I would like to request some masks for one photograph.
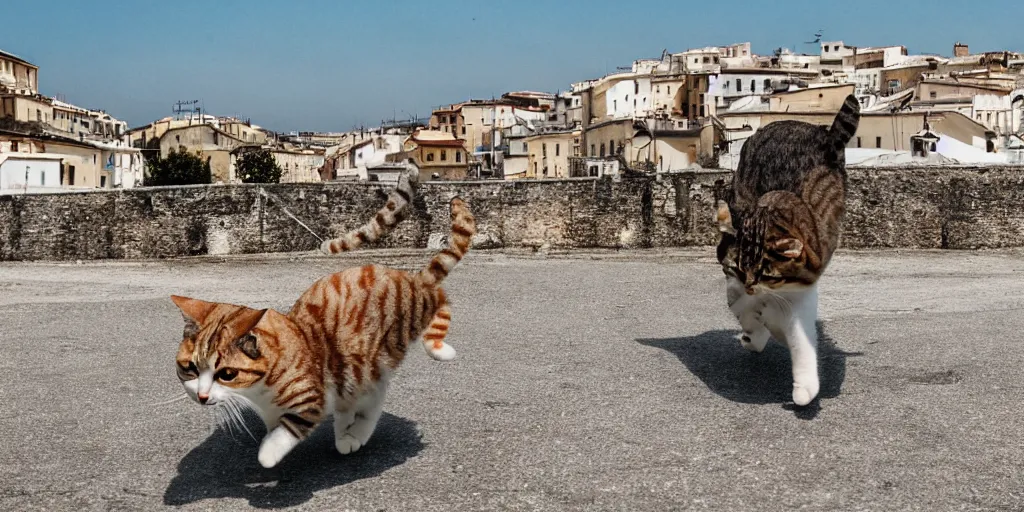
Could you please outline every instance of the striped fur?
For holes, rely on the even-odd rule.
[[[845,199],[846,174],[844,149],[855,133],[859,122],[859,104],[852,94],[845,101],[830,127],[824,127],[796,121],[781,121],[769,124],[750,137],[744,145],[733,183],[733,196],[718,212],[719,230],[723,233],[717,254],[726,274],[743,281],[751,289],[759,285],[776,288],[790,284],[811,285],[821,276],[837,246]],[[801,255],[788,259],[773,249],[780,244],[793,245],[796,240],[801,246]]]
[[[840,150],[846,146],[853,137],[859,125],[860,111],[860,105],[857,99],[853,94],[846,97],[842,106],[829,129],[829,133],[835,150]]]
[[[374,242],[390,231],[407,216],[411,201],[414,196],[418,182],[418,168],[413,164],[409,163],[405,172],[400,177],[396,188],[389,194],[387,203],[376,214],[371,220],[364,225],[337,238],[324,241],[320,248],[324,254],[336,254],[357,249],[367,242]]]
[[[739,341],[744,349],[761,352],[771,336],[789,348],[793,375],[792,401],[799,406],[808,405],[817,395],[820,388],[816,354],[817,284],[838,245],[846,193],[845,147],[856,132],[859,121],[859,106],[855,97],[849,96],[829,128],[796,121],[779,121],[763,127],[745,142],[733,182],[733,194],[729,201],[719,204],[717,215],[721,237],[717,254],[726,276],[727,302],[743,330]]]
[[[318,280],[300,296],[287,315],[276,312],[173,296],[187,323],[177,358],[178,374],[190,396],[204,404],[230,403],[237,398],[257,410],[269,428],[258,457],[265,468],[275,466],[296,444],[307,437],[329,412],[334,414],[336,448],[343,454],[357,450],[368,441],[380,416],[389,378],[401,363],[410,344],[420,337],[427,355],[443,362],[455,358],[455,350],[445,342],[451,319],[451,311],[441,282],[468,251],[471,237],[475,232],[475,221],[465,202],[457,197],[451,201],[452,229],[450,245],[435,255],[421,272],[407,272],[376,265],[347,269]]]

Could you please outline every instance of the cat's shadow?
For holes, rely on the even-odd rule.
[[[846,373],[846,358],[861,353],[847,353],[838,348],[824,330],[822,324],[817,322],[819,338],[818,352],[820,387],[818,398],[805,407],[796,407],[791,403],[792,383],[791,361],[788,349],[775,341],[771,341],[762,353],[751,353],[741,347],[736,337],[739,331],[723,330],[710,331],[690,337],[655,339],[638,339],[637,343],[663,349],[673,354],[712,391],[720,396],[739,403],[758,404],[778,403],[791,410],[801,419],[814,419],[820,411],[820,399],[835,398],[840,394]]]
[[[173,478],[164,495],[164,505],[180,506],[208,499],[227,498],[243,498],[254,508],[279,508],[299,505],[310,500],[315,492],[381,474],[417,455],[424,447],[420,434],[413,421],[385,413],[368,444],[356,453],[343,456],[335,451],[333,439],[333,427],[329,418],[307,439],[296,447],[277,467],[262,469],[257,460],[258,443],[244,434],[230,434],[219,429],[182,459],[178,466],[178,475]],[[252,432],[259,438],[264,433],[261,428]]]

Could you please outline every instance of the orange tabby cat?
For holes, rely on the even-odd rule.
[[[299,298],[287,316],[271,309],[258,310],[242,306],[171,296],[185,318],[185,332],[177,357],[178,374],[188,394],[202,405],[222,404],[237,411],[239,404],[257,410],[269,430],[261,443],[258,458],[263,467],[274,467],[330,413],[334,413],[335,446],[342,455],[354,452],[368,441],[379,420],[390,377],[404,358],[409,343],[420,337],[429,356],[443,362],[455,358],[455,350],[444,341],[452,317],[441,282],[468,251],[471,237],[475,232],[475,220],[464,201],[456,197],[451,202],[452,229],[450,244],[433,257],[426,268],[416,274],[375,265],[352,268],[320,279]],[[372,222],[375,236],[397,223],[401,216],[395,214],[398,206],[392,200]],[[325,243],[325,249],[342,249],[342,242]],[[352,232],[338,239],[352,240]]]

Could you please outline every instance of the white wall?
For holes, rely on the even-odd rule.
[[[29,159],[16,156],[9,156],[0,163],[0,193],[15,193],[24,192],[26,181],[26,168],[28,168],[28,180],[29,192],[42,188],[60,189],[60,169],[61,165],[59,159]]]
[[[635,77],[637,78],[620,81],[606,91],[606,107],[609,116],[613,118],[622,118],[645,117],[647,113],[654,109],[651,87],[651,82],[649,78]]]
[[[970,117],[993,131],[998,125],[1000,134],[1017,133],[1021,128],[1021,119],[1024,103],[1019,102],[1015,105],[1012,104],[1012,99],[1024,93],[1024,90],[1017,90],[1006,96],[988,95],[977,95],[973,97]]]

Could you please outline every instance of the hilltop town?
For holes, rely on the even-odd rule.
[[[754,55],[749,43],[691,49],[640,60],[603,77],[576,82],[558,93],[525,91],[509,92],[498,98],[466,100],[434,107],[429,118],[382,122],[380,126],[336,133],[304,132],[276,133],[240,118],[212,115],[193,105],[143,126],[131,127],[102,110],[85,108],[39,93],[39,66],[0,50],[0,194],[146,186],[146,163],[179,150],[197,154],[208,163],[212,183],[238,183],[236,164],[241,155],[254,150],[269,150],[282,172],[280,182],[393,181],[410,158],[420,167],[422,180],[533,180],[694,171],[702,168],[735,169],[744,140],[768,123],[789,118],[828,125],[846,96],[856,94],[865,115],[845,154],[849,165],[876,166],[899,164],[1024,164],[1024,55],[1007,51],[972,53],[967,44],[954,43],[951,56],[909,54],[905,46],[859,47],[826,40],[817,55],[799,54],[780,48],[767,55]]]

